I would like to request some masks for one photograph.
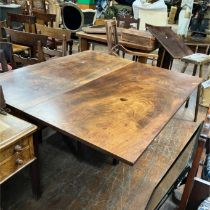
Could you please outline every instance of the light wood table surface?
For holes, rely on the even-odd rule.
[[[52,60],[6,73],[0,79],[3,89],[5,95],[6,103],[39,121],[98,150],[102,151],[128,164],[133,165],[152,141],[159,133],[197,87],[202,79],[175,72],[167,71],[163,69],[129,61],[105,54],[94,51],[86,51],[81,53]]]

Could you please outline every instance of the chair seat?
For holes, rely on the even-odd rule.
[[[210,56],[205,54],[199,53],[194,53],[194,54],[186,56],[181,59],[182,61],[195,64],[200,64],[198,65],[202,64],[200,65],[206,64],[210,62]]]
[[[29,50],[30,48],[30,47],[16,44],[11,45],[13,46],[13,53],[17,53],[22,52],[26,50]]]

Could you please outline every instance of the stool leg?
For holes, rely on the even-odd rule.
[[[200,65],[199,72],[199,77],[202,78],[203,74],[203,73],[202,69],[203,65]]]
[[[195,111],[194,118],[194,122],[198,121],[197,120],[197,118],[199,103],[200,93],[201,85],[198,86],[196,101]]]
[[[186,102],[185,104],[185,108],[188,108],[190,97],[189,97]]]
[[[195,64],[193,69],[193,73],[192,76],[195,76],[196,74],[198,65],[196,64]]]
[[[188,65],[188,64],[189,63],[185,62],[183,67],[182,68],[181,73],[184,73],[185,72]]]

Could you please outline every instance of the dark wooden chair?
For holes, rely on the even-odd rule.
[[[47,39],[48,37],[44,35],[38,34],[29,33],[20,31],[12,30],[14,29],[5,28],[5,30],[11,42],[14,43],[27,46],[30,47],[31,50],[28,56],[28,57],[25,58],[19,55],[15,54],[14,53],[14,58],[15,62],[21,63],[24,65],[28,65],[44,61],[44,55],[42,49],[43,46],[44,48],[47,44]]]
[[[44,48],[44,53],[49,55],[52,56],[57,56],[59,57],[67,55],[67,42],[71,40],[71,31],[69,30],[57,28],[52,28],[44,26],[45,25],[36,24],[37,30],[39,34],[40,31],[40,34],[47,36],[49,41],[49,37],[51,42],[54,42],[54,44],[53,46],[51,43]],[[60,41],[62,46],[61,45],[61,50],[58,50],[57,45],[58,41]],[[55,43],[56,42],[57,39],[57,43]]]
[[[36,18],[34,16],[28,15],[19,14],[11,13],[7,13],[7,23],[8,27],[12,29],[25,30],[26,32],[30,32],[31,33],[36,32],[36,26],[35,28]],[[12,27],[15,25],[13,25],[14,21],[16,24],[17,22],[21,24],[21,26],[17,28]]]
[[[184,191],[182,195],[181,201],[180,203],[179,210],[183,210],[188,209],[190,210],[197,209],[197,208],[191,208],[193,207],[187,208],[191,205],[189,201],[192,200],[193,194],[194,192],[192,191],[193,187],[196,187],[195,184],[197,185],[197,183],[198,179],[195,183],[195,178],[197,174],[198,169],[202,155],[206,146],[210,146],[206,144],[208,140],[208,144],[209,144],[209,140],[210,122],[210,109],[209,109],[205,120],[201,126],[200,134],[197,139],[194,153],[193,154],[192,162],[191,167],[188,174],[185,186]],[[209,195],[209,184],[207,184],[207,191]],[[198,204],[202,201],[203,197],[199,202],[197,200],[197,207],[198,207]],[[204,195],[206,195],[205,192]],[[208,194],[207,197],[209,196]]]
[[[127,29],[131,28],[135,28],[138,29],[139,30],[140,23],[140,19],[136,19],[132,16],[130,15],[127,15],[123,16],[119,16],[116,18],[117,22],[117,27],[127,28]],[[135,27],[134,26],[135,24]]]
[[[8,71],[8,64],[11,65],[11,66],[14,70],[16,67],[14,60],[13,53],[13,48],[11,43],[5,42],[0,42],[0,61],[2,69],[0,72],[0,73]]]
[[[0,21],[0,41],[7,41],[6,35],[4,29],[6,26],[7,28],[7,22],[5,19],[4,21]]]
[[[108,20],[110,21],[106,21],[106,32],[107,36],[108,50],[109,54],[115,55],[119,57],[122,52],[122,57],[126,56],[124,55],[126,54],[131,55],[136,57],[135,61],[146,63],[148,58],[152,59],[152,65],[154,65],[156,58],[157,60],[158,55],[150,53],[143,53],[139,52],[131,51],[127,49],[123,46],[119,44],[118,40],[117,29],[117,24],[115,20]]]
[[[27,0],[15,0],[15,2],[14,0],[15,4],[17,4],[21,5],[21,13],[25,15],[29,15],[30,13],[30,8]]]
[[[43,13],[46,13],[44,14],[48,13],[48,10],[47,5],[45,0],[30,0],[31,9],[32,13],[35,11]]]
[[[36,21],[37,23],[52,27],[53,27],[53,24],[56,20],[56,14],[50,14],[44,13],[37,11],[33,11],[33,15],[36,17]]]

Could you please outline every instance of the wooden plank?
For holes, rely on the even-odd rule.
[[[87,51],[82,53],[55,59],[52,59],[45,62],[34,65],[29,66],[10,72],[1,75],[0,79],[0,83],[2,86],[4,92],[6,103],[20,110],[24,110],[24,109],[45,101],[53,97],[70,90],[85,84],[91,81],[109,73],[121,67],[128,65],[131,61],[119,58],[105,54],[92,51]]]
[[[133,62],[125,67],[111,73],[89,83],[59,96],[53,99],[24,111],[34,117],[41,120],[68,135],[75,137],[79,140],[93,147],[109,154],[129,164],[133,165],[152,141],[159,133],[201,81],[200,78],[189,76],[181,73],[165,71],[159,68]]]
[[[180,59],[185,56],[192,54],[194,54],[193,53],[190,48],[185,45],[184,41],[175,34],[170,27],[152,26],[148,26],[147,28],[151,33],[171,56],[174,58],[172,59]]]

